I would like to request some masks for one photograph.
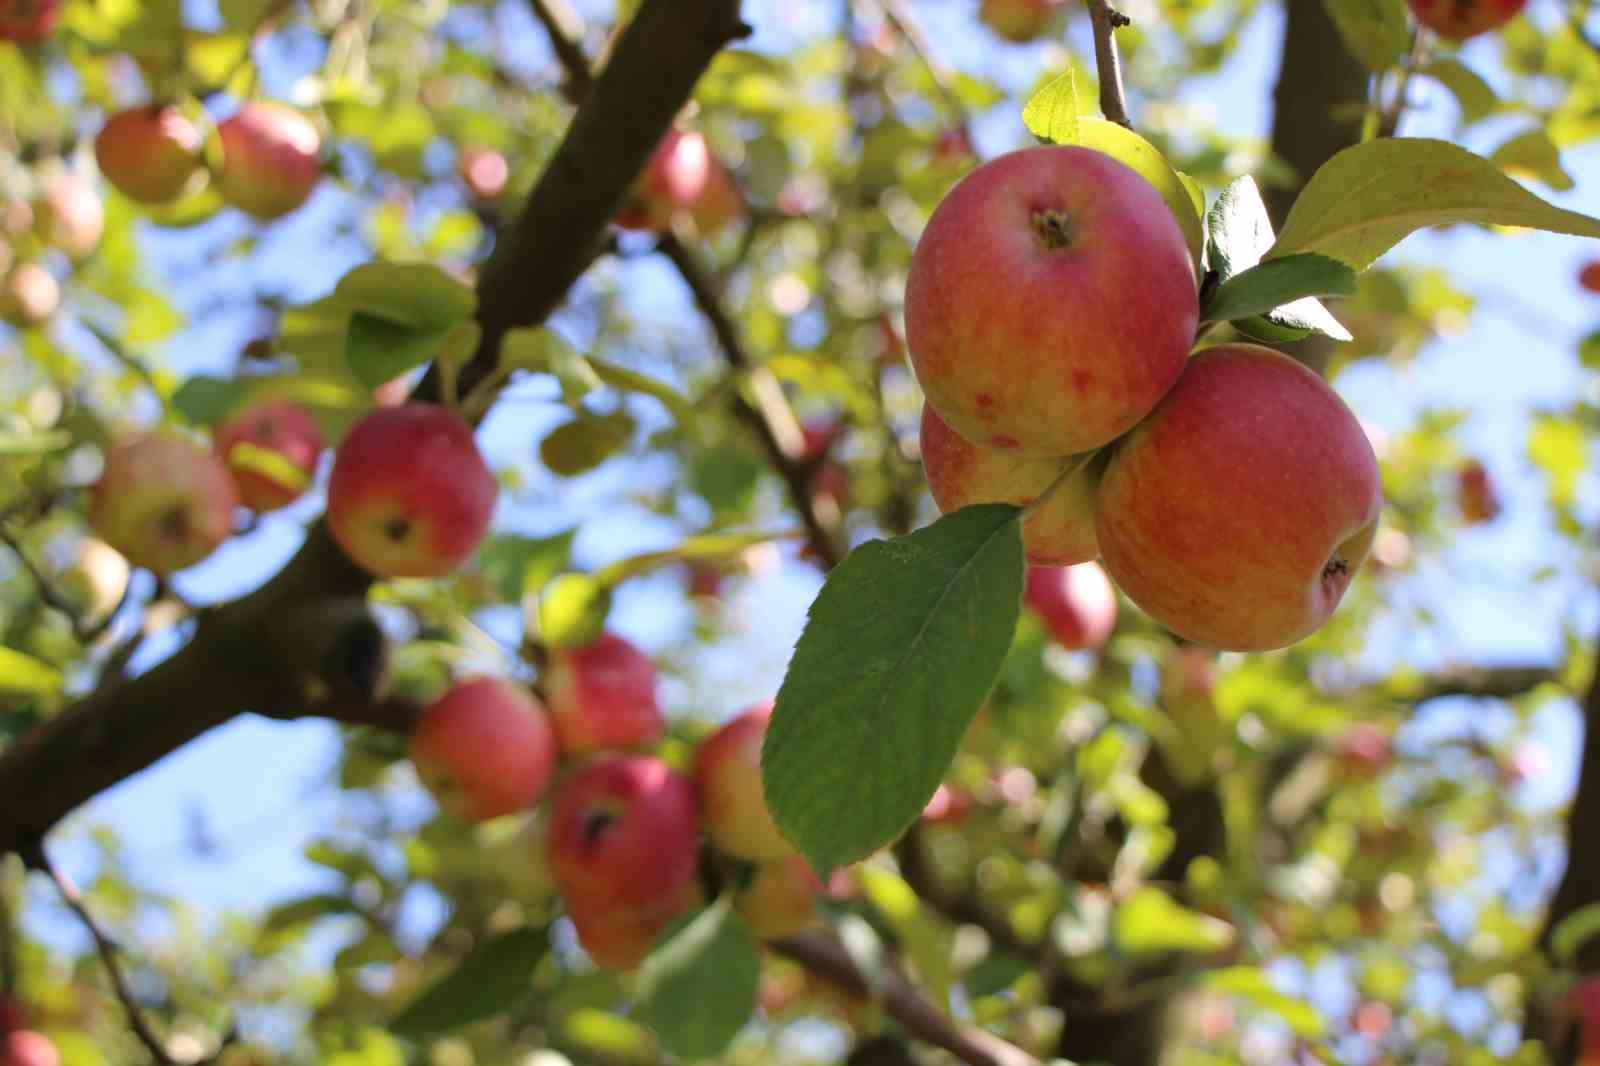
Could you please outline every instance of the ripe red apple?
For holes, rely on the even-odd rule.
[[[94,149],[100,171],[112,185],[129,198],[142,203],[157,204],[170,202],[182,193],[202,166],[203,137],[198,128],[174,106],[147,105],[124,110],[110,117],[95,138]]]
[[[576,648],[552,648],[548,659],[545,692],[562,751],[568,755],[646,744],[658,739],[665,726],[656,701],[656,669],[649,657],[621,636],[606,631],[587,644]]]
[[[60,0],[0,0],[0,39],[23,45],[40,43],[52,33],[60,18],[61,8]]]
[[[760,862],[773,862],[796,854],[796,849],[780,832],[766,806],[761,769],[761,749],[774,703],[768,701],[749,708],[723,725],[697,747],[692,772],[710,839],[720,850],[739,858]]]
[[[1462,40],[1502,26],[1518,14],[1526,4],[1526,0],[1406,0],[1418,22],[1444,37],[1456,40]]]
[[[453,411],[436,405],[408,404],[374,409],[353,425],[337,448],[327,490],[327,517],[330,533],[350,558],[370,572],[383,577],[434,577],[453,572],[472,554],[488,530],[497,494],[497,483],[478,450],[470,427]]]
[[[1025,43],[1059,31],[1064,23],[1067,0],[982,0],[979,10],[979,19],[1001,38],[1014,43]]]
[[[1115,447],[1097,493],[1097,533],[1104,565],[1125,594],[1155,619],[1189,640],[1223,650],[1263,650],[1290,645],[1325,624],[1372,544],[1383,502],[1376,458],[1359,422],[1323,379],[1282,353],[1249,344],[1213,347],[1191,358],[1180,381],[1149,417]]]
[[[1028,459],[1009,451],[977,446],[954,433],[931,406],[924,405],[920,441],[922,462],[932,495],[943,514],[974,504],[1000,502],[1025,506],[1054,484],[1070,464],[1080,463],[1078,468],[1041,506],[1023,518],[1022,537],[1028,561],[1045,566],[1065,566],[1094,559],[1098,554],[1094,520],[1094,496],[1102,464],[1073,458]]]
[[[49,320],[59,308],[61,300],[60,288],[53,275],[37,263],[25,262],[11,270],[0,284],[0,318],[20,329],[36,327]]]
[[[1098,449],[1128,430],[1151,410],[1179,377],[1193,342],[1198,316],[1194,269],[1184,234],[1156,189],[1131,169],[1104,153],[1081,147],[1042,146],[1009,153],[978,167],[956,184],[934,212],[913,254],[905,294],[906,338],[913,366],[929,403],[955,432],[975,443],[1032,458],[1052,458]]]
[[[705,141],[700,132],[671,128],[658,145],[632,189],[626,203],[616,217],[616,224],[627,229],[660,231],[668,228],[675,212],[692,208],[707,186],[711,167],[711,158]]]
[[[1038,615],[1046,630],[1057,644],[1068,650],[1097,648],[1104,644],[1114,630],[1118,611],[1116,593],[1103,569],[1094,561],[1063,567],[1030,565],[1027,570],[1023,600]]]
[[[658,758],[611,753],[586,764],[565,781],[555,797],[546,845],[552,875],[585,947],[601,966],[624,969],[637,965],[664,927],[691,905],[697,894],[699,830],[693,785]]]
[[[282,508],[301,496],[312,480],[324,444],[316,421],[305,408],[291,400],[277,397],[252,404],[214,430],[214,448],[232,473],[243,506],[260,513]]]
[[[1457,471],[1458,504],[1463,521],[1470,525],[1488,523],[1499,515],[1501,507],[1493,482],[1487,469],[1480,460],[1472,459],[1463,463]]]
[[[287,214],[307,202],[320,176],[320,138],[312,122],[297,111],[277,102],[253,101],[217,126],[222,149],[222,162],[217,175],[218,188],[224,201],[259,220],[271,220]]]
[[[964,821],[974,802],[971,793],[961,787],[941,783],[925,806],[921,816],[922,821],[931,824],[956,825]]]
[[[978,163],[978,155],[969,133],[964,126],[956,125],[944,130],[936,137],[932,154],[932,159],[935,163],[950,166],[964,166]]]
[[[31,1030],[19,1029],[0,1037],[0,1066],[60,1066],[61,1058],[53,1042],[42,1034]]]
[[[107,452],[101,477],[90,492],[89,522],[98,535],[133,563],[163,576],[188,567],[207,557],[230,535],[237,493],[228,471],[212,453],[197,442],[174,431],[163,430],[123,439]]]
[[[483,202],[496,200],[504,193],[509,177],[509,167],[506,159],[501,153],[490,148],[479,146],[470,146],[461,150],[457,163],[457,170],[470,195],[476,200]]]
[[[745,198],[732,172],[724,164],[713,158],[710,163],[704,188],[693,204],[691,211],[696,227],[701,234],[710,236],[742,221],[746,214]]]
[[[422,781],[447,813],[461,821],[476,822],[515,812],[532,805],[543,795],[554,773],[557,743],[545,708],[524,689],[505,680],[481,676],[458,683],[421,713],[411,740],[410,754]]]
[[[750,881],[735,894],[735,908],[755,936],[761,939],[778,939],[794,935],[817,921],[819,916],[814,902],[822,887],[808,864],[798,854],[785,859],[756,866]]]
[[[104,230],[104,211],[100,197],[88,180],[74,172],[62,170],[47,180],[34,209],[37,227],[46,243],[61,250],[74,262],[86,258],[98,245]]]
[[[1585,264],[1579,271],[1578,280],[1581,287],[1592,293],[1600,294],[1600,258]]]

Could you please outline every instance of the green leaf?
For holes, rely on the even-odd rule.
[[[52,430],[0,430],[0,457],[16,457],[38,455],[58,451],[71,446],[75,442],[72,433],[66,429]]]
[[[350,310],[401,325],[436,328],[453,326],[475,314],[477,300],[473,290],[433,265],[420,263],[379,263],[362,264],[348,272],[337,284],[335,292]]]
[[[1600,934],[1600,903],[1590,903],[1565,916],[1553,928],[1550,935],[1551,952],[1556,962],[1563,967],[1570,966],[1583,946]]]
[[[1350,53],[1372,71],[1382,72],[1394,67],[1410,48],[1412,32],[1401,0],[1323,0],[1324,6]]]
[[[721,1053],[754,1012],[760,965],[756,942],[725,898],[699,913],[654,949],[639,969],[637,1019],[654,1030],[664,1047],[683,1058],[707,1058]]]
[[[1575,184],[1571,176],[1562,168],[1559,149],[1543,129],[1532,129],[1512,137],[1497,148],[1489,157],[1502,171],[1514,177],[1536,180],[1558,191],[1570,191]]]
[[[350,316],[346,334],[346,360],[353,373],[367,386],[376,387],[425,362],[434,356],[452,332],[452,327],[422,327],[403,324],[358,310]]]
[[[549,582],[539,599],[537,614],[537,635],[542,642],[553,647],[577,647],[588,643],[600,635],[611,605],[611,588],[592,575],[580,573],[567,573]]]
[[[569,565],[576,528],[549,536],[536,538],[512,534],[497,536],[488,541],[480,551],[479,564],[482,573],[500,599],[512,602],[540,589],[558,573]]]
[[[1462,124],[1470,124],[1488,116],[1496,110],[1499,100],[1491,86],[1478,74],[1455,58],[1438,58],[1419,68],[1418,73],[1439,82],[1454,96],[1461,113]]]
[[[1423,227],[1455,223],[1516,226],[1600,238],[1600,220],[1550,205],[1501,173],[1493,163],[1445,141],[1407,138],[1381,138],[1338,152],[1314,174],[1294,204],[1269,258],[1280,258],[1296,252],[1319,252],[1362,270],[1412,232]]]
[[[32,696],[50,695],[60,690],[64,681],[60,671],[46,663],[19,651],[0,646],[0,692]]]
[[[1214,204],[1207,218],[1208,264],[1224,289],[1232,278],[1257,266],[1274,241],[1271,223],[1254,178],[1245,175],[1225,188]],[[1259,314],[1246,315],[1233,320],[1238,328],[1259,339],[1270,341],[1298,339],[1313,331],[1341,340],[1351,340],[1350,333],[1313,297],[1307,297]]]
[[[289,491],[302,492],[310,485],[311,477],[279,452],[244,441],[239,441],[231,447],[224,459],[232,470],[256,474]]]
[[[778,696],[764,744],[762,763],[766,801],[781,829],[798,845],[820,874],[867,855],[895,837],[918,816],[947,771],[963,734],[999,674],[1017,622],[1024,569],[1017,507],[995,504],[963,508],[908,536],[868,542],[852,551],[830,575],[813,605]]]
[[[1121,950],[1130,955],[1169,952],[1209,953],[1226,947],[1233,942],[1235,931],[1230,924],[1219,919],[1182,907],[1158,887],[1147,886],[1139,890],[1117,907],[1112,923],[1114,941]]]
[[[543,929],[522,928],[481,940],[455,970],[426,989],[393,1020],[390,1028],[398,1035],[414,1038],[447,1032],[507,1009],[529,990],[534,969],[547,953],[548,937]]]
[[[633,419],[624,409],[609,414],[599,415],[582,412],[573,420],[556,427],[540,444],[539,452],[542,462],[551,472],[563,477],[573,477],[594,469],[624,449],[632,439],[636,427]]]
[[[242,397],[245,389],[236,380],[200,375],[189,377],[173,394],[171,401],[174,410],[186,421],[195,425],[209,425],[221,421]]]
[[[1324,1034],[1326,1026],[1319,1012],[1310,1004],[1292,998],[1277,990],[1266,973],[1257,967],[1237,966],[1213,970],[1198,978],[1209,988],[1218,993],[1237,996],[1251,1002],[1257,1007],[1277,1014],[1300,1036],[1310,1039],[1318,1038]]]
[[[686,561],[700,561],[723,560],[738,555],[752,546],[767,543],[777,538],[770,533],[709,533],[687,537],[673,549],[634,555],[608,565],[600,570],[597,576],[602,584],[612,586],[660,567]]]
[[[1074,72],[1070,67],[1061,75],[1048,83],[1032,95],[1023,109],[1022,118],[1027,129],[1042,141],[1062,145],[1078,144],[1079,104]]]
[[[347,897],[333,894],[320,894],[295,900],[278,906],[269,911],[262,921],[260,927],[263,932],[280,932],[303,925],[329,915],[356,913],[356,907]]]
[[[573,404],[604,383],[585,357],[558,333],[546,327],[512,329],[503,337],[500,355],[501,362],[511,368],[554,375],[560,383],[565,401]]]
[[[1600,328],[1588,334],[1579,344],[1578,357],[1581,365],[1588,369],[1600,369]]]
[[[1306,297],[1352,296],[1356,289],[1356,273],[1346,265],[1323,256],[1308,253],[1265,262],[1238,273],[1213,290],[1202,311],[1203,321],[1230,321],[1268,312]]]

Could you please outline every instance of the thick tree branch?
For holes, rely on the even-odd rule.
[[[1115,35],[1116,29],[1130,24],[1130,20],[1111,6],[1108,0],[1086,0],[1094,36],[1100,107],[1105,118],[1128,128],[1132,128],[1126,105],[1120,61]]]
[[[841,944],[824,932],[805,932],[790,938],[768,943],[773,949],[855,995],[878,998],[888,1012],[916,1038],[943,1049],[970,1066],[1039,1066],[1039,1060],[1019,1047],[981,1029],[958,1025],[894,972],[887,972],[875,991]]]
[[[1578,782],[1569,813],[1566,833],[1568,865],[1546,914],[1542,938],[1547,945],[1550,933],[1565,917],[1590,904],[1600,902],[1600,849],[1593,843],[1600,838],[1600,655],[1596,657],[1593,676],[1583,701],[1585,732]],[[1576,961],[1580,970],[1589,973],[1600,972],[1600,941],[1592,938],[1579,951]]]

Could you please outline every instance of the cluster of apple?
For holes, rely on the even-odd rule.
[[[664,725],[655,697],[655,670],[649,658],[622,637],[607,632],[580,648],[551,650],[544,674],[543,698],[508,680],[478,676],[460,682],[423,710],[413,735],[410,755],[420,778],[447,815],[474,823],[527,810],[549,796],[543,858],[584,948],[599,965],[623,970],[637,965],[666,928],[702,900],[702,835],[713,843],[720,873],[737,880],[736,907],[758,937],[785,937],[813,921],[817,884],[809,868],[777,830],[764,804],[760,777],[760,751],[771,703],[749,708],[699,743],[687,773],[645,750],[663,737]]]
[[[914,253],[906,285],[905,318],[909,356],[926,398],[921,439],[924,466],[936,502],[945,512],[988,501],[1025,506],[1022,539],[1030,563],[1059,567],[1100,558],[1117,585],[1152,617],[1186,639],[1227,651],[1285,647],[1318,629],[1331,615],[1373,541],[1383,500],[1376,457],[1358,421],[1323,379],[1281,353],[1251,344],[1225,344],[1192,354],[1199,314],[1194,257],[1178,223],[1154,187],[1115,158],[1080,146],[1040,146],[998,157],[961,179],[935,210]]]
[[[45,263],[45,256],[54,249],[73,264],[87,258],[99,244],[104,230],[104,208],[90,181],[54,157],[36,165],[31,174],[38,193],[30,199],[15,199],[0,206],[0,319],[17,328],[30,328],[46,322],[57,312],[61,302],[61,289],[57,278]]]

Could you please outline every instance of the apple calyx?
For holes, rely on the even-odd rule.
[[[1033,228],[1046,248],[1053,250],[1065,249],[1072,244],[1075,232],[1071,217],[1067,212],[1057,209],[1040,209],[1032,215]]]

